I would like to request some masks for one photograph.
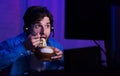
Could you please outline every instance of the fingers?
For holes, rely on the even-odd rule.
[[[54,51],[56,55],[63,55],[63,52],[60,50],[56,48],[54,48]]]
[[[40,42],[41,41],[35,41],[37,42],[32,42],[32,44],[35,48],[39,46]]]
[[[60,50],[56,48],[54,48],[55,56],[51,57],[51,59],[61,59],[63,56],[63,52]]]
[[[62,58],[62,55],[58,55],[60,56],[54,56],[50,58],[52,59],[56,59],[57,60]]]
[[[38,35],[35,36],[31,35],[29,37],[31,42],[34,48],[35,47],[36,48],[40,43],[40,36]]]

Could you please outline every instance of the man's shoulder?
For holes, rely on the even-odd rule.
[[[59,50],[63,50],[63,47],[56,39],[52,38],[48,38],[48,42],[49,46],[51,46],[61,49]]]
[[[7,47],[13,47],[21,43],[23,43],[23,42],[25,39],[25,35],[26,34],[22,33],[16,36],[3,41],[0,43],[0,46]]]
[[[21,33],[14,38],[16,38],[21,39],[19,40],[24,39],[26,38],[26,33]]]
[[[58,43],[58,41],[53,38],[48,38],[48,42],[53,43]]]

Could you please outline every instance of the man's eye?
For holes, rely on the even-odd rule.
[[[46,25],[47,28],[51,27],[49,26],[51,25]]]
[[[37,28],[42,26],[39,24],[35,24],[34,27]]]

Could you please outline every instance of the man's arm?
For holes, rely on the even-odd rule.
[[[8,41],[4,41],[0,43],[0,70],[1,70],[7,67],[12,63],[16,61],[19,57],[24,56],[25,52],[26,52],[24,47],[23,44],[24,43],[15,44],[15,41],[13,40],[6,40]]]

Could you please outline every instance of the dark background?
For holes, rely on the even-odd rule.
[[[120,0],[73,0],[66,0],[65,5],[66,5],[65,12],[65,38],[68,39],[79,39],[96,40],[104,40],[105,42],[106,53],[107,61],[107,68],[110,70],[120,70],[120,47],[119,49],[120,43],[120,29],[119,27],[120,23],[119,8],[120,4]],[[77,62],[75,58],[73,58],[70,60],[74,59],[73,61]],[[115,7],[115,9],[113,11],[112,9],[114,5]],[[95,52],[92,53],[90,53],[90,55],[91,57],[93,53],[95,54]],[[81,56],[77,54],[79,59]],[[76,49],[74,49],[74,51],[75,52],[77,52]],[[86,51],[86,55],[88,52],[89,51]],[[73,50],[73,49],[72,49],[71,49],[68,51]],[[88,50],[92,52],[90,49]],[[69,52],[69,54],[73,54],[71,53]],[[73,64],[69,65],[72,66],[72,65]],[[75,65],[74,67],[76,67]],[[84,54],[85,56],[85,53]]]
[[[109,39],[110,35],[110,28],[111,30],[110,25],[111,27],[110,22],[111,19],[110,18],[111,13],[110,8],[110,1],[106,0],[73,0],[75,1],[71,0],[66,0],[65,17],[65,38],[68,39],[91,39],[100,40]]]

